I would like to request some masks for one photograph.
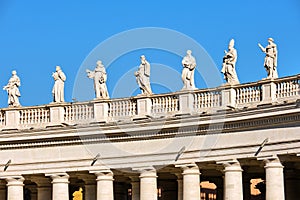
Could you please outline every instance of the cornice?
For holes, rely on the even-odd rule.
[[[89,124],[73,126],[55,127],[51,127],[39,129],[32,129],[16,131],[2,131],[0,138],[0,150],[14,149],[37,148],[56,146],[63,146],[76,145],[113,142],[128,142],[141,140],[162,139],[176,137],[182,137],[213,134],[224,134],[232,132],[240,132],[254,130],[291,127],[299,126],[300,116],[300,109],[297,107],[297,103],[292,103],[288,104],[263,106],[257,108],[221,111],[213,115],[205,114],[200,115],[198,114],[194,115],[174,116],[162,118],[156,118],[133,121],[123,121],[97,124],[93,123]]]

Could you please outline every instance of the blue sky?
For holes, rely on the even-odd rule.
[[[300,2],[296,0],[282,1],[278,0],[270,1],[265,0],[239,1],[146,1],[102,1],[96,0],[84,1],[60,1],[54,0],[50,2],[38,1],[30,1],[0,0],[0,86],[6,85],[12,70],[16,69],[22,84],[20,88],[22,96],[19,101],[25,106],[47,104],[52,101],[51,93],[53,82],[51,75],[56,65],[60,65],[67,76],[65,92],[65,98],[68,102],[72,101],[72,97],[82,100],[91,100],[93,96],[93,82],[87,79],[85,74],[78,73],[86,60],[95,47],[115,35],[133,29],[147,27],[158,27],[172,30],[190,37],[203,47],[220,70],[222,62],[222,57],[230,39],[234,38],[236,42],[235,46],[238,52],[237,73],[241,83],[257,81],[267,76],[263,66],[264,55],[257,46],[258,41],[265,47],[268,37],[273,37],[278,47],[279,54],[278,61],[278,71],[280,77],[298,74],[300,70],[299,58],[300,54]],[[118,57],[111,63],[105,63],[108,73],[108,89],[111,96],[116,97],[123,96],[117,92],[116,83],[126,74],[131,77],[127,81],[136,85],[132,72],[139,66],[139,55],[145,54],[150,63],[154,63],[151,70],[159,72],[159,65],[167,66],[171,69],[170,74],[160,73],[161,78],[170,80],[174,86],[154,84],[153,89],[154,93],[160,93],[179,90],[182,85],[180,78],[182,57],[166,51],[150,48],[134,50]],[[75,92],[76,82],[81,78],[87,81],[79,92],[86,94],[80,95]],[[7,107],[7,93],[3,90],[0,96],[0,107]],[[200,74],[196,79],[196,86],[201,89],[206,87],[204,79]],[[99,53],[99,59],[104,60],[107,52],[114,51],[118,44]],[[206,64],[201,63],[201,56],[195,55],[199,69]],[[137,94],[138,90],[127,92],[128,96]],[[182,56],[186,50],[183,43]],[[94,65],[90,64],[88,68],[93,69]],[[145,34],[139,37],[146,39]]]

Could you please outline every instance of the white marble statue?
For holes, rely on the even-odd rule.
[[[89,69],[86,70],[88,78],[93,79],[94,81],[94,87],[95,91],[96,99],[108,99],[109,97],[109,96],[106,84],[107,76],[107,74],[104,66],[100,60],[96,63],[97,65],[94,70],[95,71],[87,70]]]
[[[231,39],[229,43],[228,50],[229,51],[224,50],[225,54],[223,58],[222,70],[221,71],[224,75],[224,79],[226,80],[227,84],[233,85],[235,84],[239,84],[239,81],[236,72],[235,65],[236,67],[237,56],[237,52],[235,48],[234,47],[234,39]]]
[[[146,59],[144,55],[143,55],[139,58],[141,59],[141,63],[139,67],[138,71],[135,72],[136,79],[139,86],[141,90],[143,96],[144,95],[151,95],[152,93],[151,87],[150,84],[150,65],[148,61]]]
[[[52,90],[53,98],[53,102],[58,103],[64,102],[64,82],[66,81],[66,77],[62,70],[60,66],[56,66],[56,72],[53,73],[52,76],[53,77],[55,82]]]
[[[19,77],[18,78],[17,73],[14,69],[14,71],[12,71],[12,75],[8,82],[8,83],[3,89],[7,91],[8,95],[8,103],[9,107],[18,107],[20,106],[19,99],[20,95],[19,86],[21,85]]]
[[[184,85],[182,89],[183,90],[192,90],[196,88],[195,86],[194,79],[194,72],[196,65],[196,61],[194,57],[192,56],[192,52],[191,50],[187,50],[187,55],[183,58],[182,63],[183,67],[182,74],[182,80]]]
[[[264,48],[259,42],[258,45],[262,51],[266,54],[264,61],[264,66],[267,71],[268,74],[267,79],[278,78],[277,67],[277,47],[275,43],[274,42],[273,38],[268,38],[268,45]]]

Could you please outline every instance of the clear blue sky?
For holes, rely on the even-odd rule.
[[[56,65],[60,65],[67,76],[65,92],[65,100],[70,102],[73,96],[81,100],[88,100],[93,98],[93,83],[82,74],[77,74],[84,60],[97,45],[114,35],[130,29],[149,27],[160,27],[177,31],[193,39],[201,45],[211,57],[220,70],[223,55],[230,39],[234,38],[236,42],[235,46],[238,52],[237,72],[241,83],[257,81],[267,76],[263,66],[264,55],[257,46],[258,41],[265,47],[268,37],[273,37],[278,47],[279,54],[278,63],[279,77],[286,76],[300,73],[300,2],[296,0],[279,0],[269,1],[265,0],[227,1],[118,1],[101,1],[97,0],[83,1],[32,1],[0,0],[0,86],[6,85],[12,70],[16,69],[22,84],[20,88],[22,96],[19,101],[25,106],[47,104],[52,101],[51,93],[53,82],[51,75]],[[115,88],[115,83],[126,73],[138,67],[140,54],[145,54],[150,62],[168,65],[180,74],[181,68],[180,57],[168,54],[168,52],[143,49],[122,55],[107,67],[109,79],[107,83],[110,94]],[[73,95],[74,85],[77,76],[84,76],[88,82],[85,86],[88,94],[81,98]],[[0,93],[0,107],[7,107],[7,95],[5,90]],[[171,87],[153,87],[154,93],[173,91]],[[196,78],[196,86],[200,88],[206,87],[201,78]],[[171,81],[182,84],[178,76]],[[195,55],[200,68],[202,60]],[[171,78],[166,74],[161,74],[161,76]],[[105,60],[100,54],[99,59]],[[106,51],[113,51],[114,47]],[[135,95],[137,91],[129,93]],[[153,66],[151,70],[157,70]],[[88,68],[93,69],[93,65]]]

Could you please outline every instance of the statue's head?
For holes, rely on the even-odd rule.
[[[12,75],[16,75],[17,74],[16,70],[13,70],[12,73]]]
[[[192,53],[192,51],[191,50],[187,50],[186,54],[187,52],[187,55],[191,55]]]
[[[274,39],[272,38],[268,38],[268,42],[271,43],[275,42],[274,41]]]
[[[145,61],[146,59],[147,58],[143,55],[140,56],[141,61]]]
[[[97,66],[102,66],[103,65],[101,60],[99,60],[96,62]]]
[[[56,66],[56,71],[60,71],[61,69],[61,67],[60,66]]]

